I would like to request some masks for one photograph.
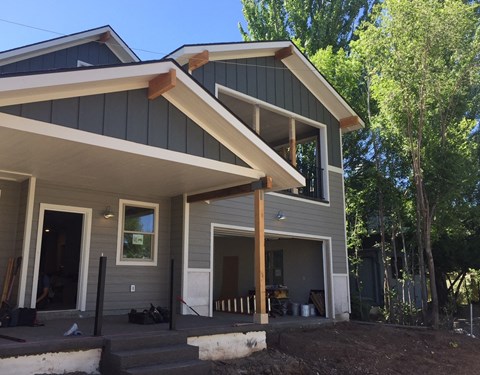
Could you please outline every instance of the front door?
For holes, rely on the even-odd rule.
[[[38,310],[60,310],[85,309],[87,271],[86,267],[88,261],[91,215],[91,209],[84,209],[72,207],[41,205],[35,268],[35,278],[32,290],[32,306],[36,306]]]

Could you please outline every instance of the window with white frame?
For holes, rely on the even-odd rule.
[[[125,200],[120,200],[119,215],[118,241],[117,256],[117,264],[124,265],[157,265],[158,236],[158,204]]]

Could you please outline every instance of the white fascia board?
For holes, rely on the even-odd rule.
[[[84,43],[98,40],[99,36],[106,32],[110,32],[111,36],[114,41],[105,42],[115,55],[123,62],[137,62],[139,59],[110,27],[103,27],[103,28],[91,30],[86,32],[67,36],[18,48],[0,53],[0,66],[6,65],[37,56],[56,51],[61,49],[73,47]]]
[[[181,65],[188,63],[189,58],[205,50],[209,50],[209,57],[210,61],[235,59],[273,56],[277,50],[291,45],[292,43],[288,41],[268,41],[264,42],[239,43],[223,44],[210,44],[200,45],[184,46],[166,57],[176,60]]]

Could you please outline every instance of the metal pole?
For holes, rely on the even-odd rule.
[[[174,296],[173,290],[174,280],[174,259],[171,259],[170,272],[170,310],[169,329],[173,331],[176,327],[174,316],[175,312],[174,311],[174,300],[173,296]]]
[[[102,255],[99,260],[99,270],[97,288],[96,310],[95,315],[94,332],[94,336],[101,336],[102,327],[103,319],[103,312],[104,294],[105,284],[106,268],[107,258]]]
[[[473,338],[473,306],[471,301],[470,303],[470,324],[471,330],[470,329],[470,334]]]

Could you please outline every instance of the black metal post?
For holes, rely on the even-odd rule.
[[[176,327],[174,315],[175,317],[176,313],[174,310],[174,295],[173,291],[174,285],[174,259],[171,259],[170,272],[170,310],[169,329],[173,331]]]
[[[94,332],[94,336],[101,336],[102,327],[103,319],[103,307],[104,299],[105,281],[106,271],[107,257],[102,255],[99,259],[99,269],[97,289],[96,310],[95,315]]]

